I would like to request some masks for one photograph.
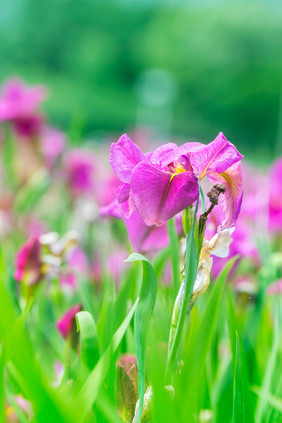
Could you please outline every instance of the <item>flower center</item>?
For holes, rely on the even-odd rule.
[[[173,162],[168,165],[169,171],[174,175],[180,174],[185,172],[189,170],[190,164],[190,163],[186,156],[182,155],[184,156],[181,156]]]

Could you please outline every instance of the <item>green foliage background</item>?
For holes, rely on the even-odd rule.
[[[45,107],[53,123],[64,128],[75,123],[85,135],[98,136],[102,133],[112,132],[116,134],[135,128],[139,111],[147,108],[151,120],[160,129],[167,117],[162,106],[155,103],[160,91],[154,85],[149,102],[144,101],[140,92],[140,83],[146,70],[159,69],[167,71],[172,83],[172,95],[167,106],[172,116],[172,124],[168,135],[188,137],[208,141],[221,130],[245,153],[275,155],[281,147],[281,75],[282,63],[281,46],[282,32],[280,3],[275,1],[227,2],[142,1],[116,0],[99,1],[89,0],[17,0],[13,2],[2,0],[0,19],[0,80],[12,75],[20,75],[30,83],[43,82],[50,88],[50,97]],[[151,124],[150,120],[143,119],[144,123]]]

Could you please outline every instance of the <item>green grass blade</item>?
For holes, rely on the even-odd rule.
[[[230,339],[232,355],[232,361],[233,367],[235,370],[236,352],[236,335],[237,325],[235,307],[233,295],[234,295],[232,290],[230,286],[227,287],[226,300],[227,304],[228,320],[228,326]]]
[[[4,365],[5,361],[4,346],[3,346],[1,347],[0,348],[0,421],[5,421],[5,393],[4,374]]]
[[[276,320],[275,323],[271,351],[268,358],[262,384],[262,392],[271,392],[272,388],[271,384],[273,379],[273,375],[276,369],[277,357],[279,349],[279,336],[280,336],[278,327],[278,323]],[[260,395],[256,410],[256,422],[260,422],[264,421],[264,414],[266,410],[268,400],[266,399],[264,395]]]
[[[98,339],[96,326],[92,317],[90,313],[85,311],[82,311],[76,314],[77,329],[80,333],[81,345],[81,362],[91,370],[94,368],[98,361],[100,356]]]
[[[180,286],[180,280],[179,259],[179,248],[178,241],[174,219],[173,218],[169,220],[167,225],[170,242],[170,252],[172,265],[173,277],[173,299],[174,301],[176,297]]]
[[[105,379],[110,368],[112,356],[119,346],[136,309],[138,303],[137,299],[133,306],[121,325],[114,335],[110,344],[103,355],[101,357],[96,365],[89,375],[86,381],[78,394],[76,399],[76,403],[79,409],[80,419],[81,423],[85,419],[88,413],[91,409],[93,405],[96,400],[102,385]]]
[[[182,333],[193,288],[197,273],[197,251],[194,236],[195,217],[193,223],[193,224],[186,238],[186,255],[185,276],[176,299],[172,319],[170,334],[169,338],[168,355],[166,378],[167,383],[170,383],[172,372],[176,359]]]
[[[140,292],[138,305],[136,310],[134,324],[134,332],[135,336],[136,352],[138,375],[139,412],[138,422],[141,422],[145,389],[145,366],[146,344],[147,333],[149,324],[154,307],[156,296],[157,282],[153,267],[149,261],[142,255],[134,253],[126,260],[129,262],[138,261],[142,261],[143,269],[143,278]]]
[[[270,404],[270,405],[281,413],[282,413],[282,399],[264,391],[258,387],[253,387],[252,390],[254,392],[261,398],[262,398]]]
[[[243,365],[242,353],[238,333],[236,333],[236,348],[235,369],[233,389],[233,423],[245,423],[246,419],[245,414],[245,393],[244,395],[245,387],[245,383]]]
[[[228,275],[237,257],[233,257],[226,265],[218,277],[214,285],[204,314],[200,322],[192,343],[185,359],[185,365],[181,377],[182,380],[186,380],[186,384],[193,390],[196,388],[203,370],[205,363],[206,356],[208,352],[211,342],[219,310],[225,284]]]

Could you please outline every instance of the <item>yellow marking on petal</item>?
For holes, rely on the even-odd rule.
[[[199,177],[200,182],[206,175],[206,172],[208,168],[216,158],[223,149],[225,147],[226,143],[219,149],[221,150],[216,151],[214,155],[212,156],[210,160],[207,164],[204,170],[202,171],[200,176]]]
[[[179,163],[176,167],[176,172],[174,173],[179,174],[184,173],[186,171],[184,167],[180,164]]]

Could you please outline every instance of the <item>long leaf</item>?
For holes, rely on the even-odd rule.
[[[80,416],[80,421],[84,421],[85,418],[96,400],[99,393],[101,387],[105,379],[110,368],[112,355],[117,349],[121,342],[123,337],[136,309],[138,303],[137,299],[133,306],[121,325],[114,335],[109,346],[101,357],[96,365],[89,375],[86,381],[77,396],[76,403],[78,404]]]
[[[233,389],[233,423],[243,423],[246,421],[245,412],[245,380],[244,375],[242,353],[238,333],[236,333],[236,348],[235,369]]]
[[[99,346],[96,326],[92,317],[90,313],[86,311],[82,311],[76,314],[77,330],[80,331],[81,347],[81,362],[90,369],[92,370],[98,362],[100,353],[99,350]]]
[[[143,269],[143,278],[140,292],[138,305],[136,310],[134,324],[134,332],[135,336],[136,352],[138,375],[139,412],[138,422],[141,422],[143,407],[145,388],[145,365],[146,345],[146,341],[150,319],[154,308],[156,296],[157,282],[153,268],[150,262],[143,256],[139,254],[133,253],[128,257],[127,262],[142,261]]]
[[[172,318],[170,333],[169,337],[168,356],[166,375],[166,382],[170,383],[172,371],[175,363],[179,345],[187,313],[188,307],[197,273],[197,251],[194,236],[195,219],[196,213],[195,214],[192,226],[186,238],[186,259],[184,280],[181,285],[175,302]]]
[[[0,346],[0,421],[5,421],[5,393],[4,374],[4,366],[5,354],[4,348],[3,344],[1,348]]]
[[[237,257],[233,257],[226,265],[218,277],[213,287],[206,309],[198,327],[197,332],[194,337],[185,359],[185,364],[180,378],[187,383],[194,392],[197,387],[205,364],[205,359],[209,349],[211,342],[215,326],[223,293],[224,286],[228,275]]]
[[[282,399],[271,394],[267,392],[265,392],[261,389],[258,387],[253,387],[252,389],[257,395],[265,400],[273,407],[281,413],[282,413]]]
[[[277,355],[279,350],[279,335],[280,337],[278,326],[278,321],[275,321],[273,336],[273,340],[271,350],[266,366],[262,384],[262,392],[271,392],[272,387],[271,384],[273,379],[273,375],[276,368],[277,359]],[[256,411],[256,421],[259,422],[264,421],[264,415],[267,405],[267,401],[264,395],[260,395]]]

